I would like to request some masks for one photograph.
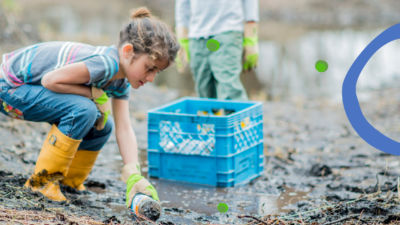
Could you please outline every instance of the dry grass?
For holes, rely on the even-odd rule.
[[[13,209],[5,208],[4,206],[0,206],[0,222],[8,224],[46,224],[50,225],[61,224],[80,224],[97,225],[104,224],[103,222],[97,221],[89,217],[83,216],[75,216],[71,214],[63,213],[57,210],[39,211],[28,210],[26,211],[21,211]]]
[[[43,211],[27,210],[19,210],[7,208],[0,205],[0,224],[24,224],[34,225],[38,224],[55,225],[65,224],[72,225],[78,225],[82,224],[87,225],[103,225],[122,224],[114,219],[107,219],[111,222],[106,223],[99,221],[87,216],[79,216],[66,212],[62,212],[62,208],[48,209]],[[143,220],[139,221],[125,221],[121,223],[123,224],[152,224],[156,225],[160,224],[152,221],[142,215],[137,215]]]

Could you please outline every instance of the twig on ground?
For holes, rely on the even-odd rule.
[[[240,219],[243,218],[250,218],[259,222],[263,224],[268,225],[268,224],[261,220],[255,217],[251,216],[243,215],[245,216],[238,216],[240,215],[236,216]]]
[[[299,215],[301,221],[303,225],[305,224],[303,220],[302,219],[301,215]]]
[[[374,188],[374,193],[376,191],[380,191],[379,181],[378,174],[377,172],[376,176],[377,182]],[[378,190],[376,190],[376,187],[378,187]]]
[[[357,225],[361,219],[362,214],[364,210],[362,210],[361,215],[360,213],[359,219],[356,224]]]
[[[337,223],[343,221],[354,218],[355,217],[357,217],[361,215],[362,214],[356,214],[358,215],[353,215],[342,218],[334,221],[323,224],[324,225],[329,225]]]
[[[134,214],[141,218],[153,224],[158,225],[155,223],[151,220],[145,216],[139,213],[138,214]]]
[[[24,200],[34,205],[35,206],[39,204],[37,203],[35,203],[29,200],[24,197],[23,198]]]
[[[392,195],[389,194],[391,194],[391,190],[389,190],[386,195],[385,198],[385,199],[389,199],[387,198]]]
[[[397,192],[398,190],[398,200],[400,203],[400,193],[399,195],[400,191],[400,177],[398,177]]]

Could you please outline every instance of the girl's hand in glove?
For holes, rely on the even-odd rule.
[[[126,204],[127,208],[131,208],[132,201],[135,195],[140,192],[141,193],[147,195],[151,197],[155,200],[159,201],[158,195],[156,189],[151,185],[149,181],[147,181],[142,175],[141,177],[140,167],[138,162],[133,162],[126,164],[123,168],[121,179],[127,184],[126,200]]]

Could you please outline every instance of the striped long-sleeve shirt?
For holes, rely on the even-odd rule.
[[[110,97],[121,99],[129,99],[130,91],[130,85],[127,79],[118,79],[108,82],[118,71],[119,67],[119,56],[117,46],[93,46],[85,44],[72,42],[44,42],[17,50],[3,55],[0,71],[9,86],[16,87],[26,84],[32,84],[41,85],[41,80],[44,75],[51,71],[70,64],[78,62],[84,62],[87,67],[90,74],[90,81],[82,85],[102,88],[107,94]]]
[[[243,21],[250,21],[259,22],[259,9],[258,0],[176,0],[175,9],[175,17],[176,27],[186,27],[189,31],[188,38],[196,38],[213,36],[228,31],[244,31]]]

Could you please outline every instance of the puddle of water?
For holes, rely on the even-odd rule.
[[[278,199],[276,201],[280,212],[289,212],[293,207],[294,209],[297,207],[294,207],[290,206],[302,200],[306,200],[310,198],[307,195],[308,193],[312,191],[312,190],[306,192],[300,191],[295,191],[295,189],[291,188],[285,187],[285,192],[282,192]]]
[[[132,221],[132,216],[131,212],[127,209],[125,205],[112,203],[106,203],[105,205],[111,209],[109,213],[111,214],[109,215],[115,215],[123,224],[125,220],[127,222],[128,222]],[[163,212],[161,216],[158,221],[174,221],[174,223],[185,224],[192,224],[196,225],[199,224],[203,224],[201,223],[197,223],[192,220],[193,219],[185,218],[181,215],[177,213],[169,212]]]
[[[214,214],[219,213],[216,206],[220,203],[224,203],[228,204],[230,213],[242,214],[246,213],[263,215],[270,214],[277,214],[281,212],[288,212],[291,208],[285,208],[305,198],[308,192],[299,192],[292,188],[285,187],[285,192],[278,194],[273,194],[259,193],[247,190],[247,186],[251,190],[250,185],[237,188],[218,188],[210,186],[153,178],[149,178],[149,180],[154,186],[158,190],[158,194],[162,202],[162,207],[174,207],[192,211],[210,216]],[[142,169],[147,167],[147,152],[144,150],[139,150],[139,156]],[[116,212],[119,213],[128,211],[123,205],[117,204],[112,204],[108,205]],[[119,171],[121,162],[109,156],[109,165]],[[180,217],[167,212],[164,218],[169,216]],[[141,174],[147,178],[147,170],[145,169]],[[124,219],[124,212],[122,214]]]
[[[271,195],[259,193],[242,193],[233,190],[236,188],[229,188],[234,191],[228,192],[226,188],[218,188],[160,179],[149,179],[154,185],[158,191],[159,196],[162,201],[162,207],[176,208],[180,208],[209,216],[214,215],[218,213],[217,206],[220,203],[226,203],[229,207],[228,213],[245,214],[256,214],[260,215],[277,214],[290,211],[296,207],[290,206],[301,200],[307,199],[307,192],[295,192],[294,189],[286,188],[286,191],[280,195]],[[126,209],[125,205],[112,203],[105,204],[111,208],[113,215],[117,214],[118,218],[129,221],[131,217],[129,210]],[[176,214],[172,212],[164,212],[159,220],[164,220],[178,222],[189,222],[191,224],[195,223],[189,219],[184,217],[186,213],[180,214]],[[297,196],[292,196],[294,192]]]

